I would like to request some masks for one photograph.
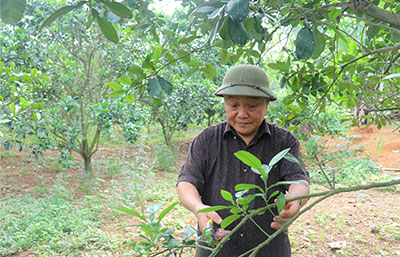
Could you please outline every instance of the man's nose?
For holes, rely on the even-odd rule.
[[[237,117],[238,116],[240,118],[247,118],[248,114],[247,110],[245,109],[247,108],[239,108],[238,113]]]

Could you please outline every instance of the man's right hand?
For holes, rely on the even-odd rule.
[[[177,187],[178,196],[183,205],[189,210],[194,213],[197,218],[200,229],[202,233],[206,227],[208,221],[211,219],[214,223],[219,224],[222,222],[222,218],[215,211],[211,212],[201,213],[196,213],[200,210],[211,206],[203,204],[200,196],[195,186],[188,182],[180,182]]]
[[[197,218],[199,226],[201,232],[203,232],[206,227],[209,220],[211,219],[214,223],[219,224],[222,222],[222,219],[217,212],[213,211],[214,212],[197,213],[199,210],[210,207],[211,206],[203,205],[196,208],[196,212],[195,214]]]

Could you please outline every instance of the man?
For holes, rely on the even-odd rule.
[[[235,195],[234,186],[241,183],[255,184],[263,188],[264,185],[259,175],[252,172],[250,167],[246,165],[234,156],[237,151],[244,150],[250,152],[266,164],[279,152],[290,147],[290,151],[295,157],[300,157],[299,144],[296,138],[288,131],[273,124],[267,123],[264,119],[269,102],[277,99],[270,89],[267,76],[263,70],[253,65],[239,65],[230,69],[225,75],[222,86],[216,91],[216,95],[224,97],[224,101],[227,121],[209,127],[202,131],[194,140],[191,146],[189,154],[178,178],[177,193],[182,204],[196,215],[200,231],[204,230],[210,218],[215,224],[220,224],[224,218],[230,215],[229,210],[224,210],[216,212],[196,213],[201,209],[211,206],[230,204],[220,195],[221,189],[228,191]],[[309,194],[309,180],[307,175],[300,165],[283,159],[269,172],[268,185],[272,185],[279,181],[303,181],[307,185],[299,184],[292,184],[288,186],[281,186],[273,188],[268,194],[277,190],[286,193],[286,199]],[[238,256],[253,248],[269,237],[252,222],[248,221],[230,239],[222,248],[217,256],[230,257]],[[306,200],[288,202],[278,217],[273,215],[268,211],[262,215],[255,216],[254,220],[269,236],[297,213]],[[287,233],[281,233],[265,247],[260,250],[257,256],[285,257],[291,255],[290,244]],[[248,208],[255,209],[265,206],[264,200],[260,197],[256,197]],[[197,257],[209,256],[210,251],[198,247],[196,253]],[[226,229],[232,229],[239,222],[235,222]]]

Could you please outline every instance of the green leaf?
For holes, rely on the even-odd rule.
[[[278,182],[270,186],[269,188],[275,187],[280,185],[284,185],[299,184],[306,186],[308,186],[308,184],[303,181],[282,181]]]
[[[104,4],[114,13],[120,17],[125,18],[131,19],[133,17],[132,14],[131,10],[126,6],[123,4],[117,2],[103,1]]]
[[[226,200],[232,203],[233,204],[234,204],[233,197],[231,193],[227,191],[222,189],[221,192],[222,197]]]
[[[162,52],[162,47],[159,47],[155,48],[153,53],[153,57],[155,60],[159,60],[160,56],[161,58]]]
[[[41,28],[48,26],[58,18],[73,10],[82,6],[86,1],[81,1],[77,4],[72,6],[65,6],[61,8],[56,11],[45,20],[40,27]]]
[[[300,165],[300,163],[296,157],[292,154],[289,152],[284,156],[285,159],[291,162],[292,162],[296,163]]]
[[[328,15],[329,19],[329,20],[333,20],[337,18],[343,11],[342,9],[331,8],[331,9]]]
[[[346,104],[349,109],[353,108],[356,104],[357,103],[355,99],[351,98],[349,98],[348,97],[347,102]]]
[[[86,24],[86,29],[87,29],[93,24],[94,18],[93,16],[89,16],[87,21]]]
[[[249,0],[230,0],[227,5],[226,7],[226,11],[231,19],[236,22],[239,22],[243,20],[248,16],[249,12]]]
[[[289,152],[290,148],[286,148],[288,149],[285,149],[280,152],[273,157],[270,161],[268,165],[271,167],[272,167],[277,163]]]
[[[127,94],[125,97],[125,98],[129,103],[133,103],[135,99],[135,96],[132,94]]]
[[[161,99],[154,97],[152,97],[153,102],[156,106],[160,107],[162,104],[162,103]]]
[[[253,201],[256,196],[257,195],[251,195],[247,196],[237,200],[237,203],[241,205],[247,205],[252,201]]]
[[[183,234],[185,242],[186,241],[190,239],[197,231],[196,229],[189,225],[188,225],[184,231]]]
[[[215,18],[224,10],[225,6],[222,6],[222,7],[215,9],[212,13],[208,15],[208,19],[212,20],[213,19]],[[222,15],[221,18],[223,17]]]
[[[190,53],[182,49],[178,49],[177,53],[180,59],[181,59],[186,63],[190,62],[191,61],[191,57]]]
[[[35,112],[33,112],[31,118],[34,122],[35,121],[37,120],[37,116]]]
[[[242,150],[235,153],[234,154],[237,158],[247,165],[256,169],[260,169],[262,164],[260,160],[255,156],[247,151]]]
[[[117,43],[119,42],[119,38],[117,32],[111,22],[110,22],[103,17],[98,16],[97,18],[97,22],[104,36],[109,40],[115,43]]]
[[[174,238],[172,238],[168,240],[167,247],[169,249],[173,249],[179,242],[179,240]]]
[[[202,66],[203,64],[202,62],[191,60],[193,61],[191,61],[187,64],[190,68],[191,67],[197,68]]]
[[[115,90],[109,94],[108,97],[116,97],[121,95],[127,91],[124,90]]]
[[[194,12],[197,13],[210,13],[216,10],[218,8],[216,8],[212,6],[201,6],[197,8],[197,10],[196,8]]]
[[[122,84],[127,85],[131,85],[132,82],[131,79],[125,77],[121,77],[117,79],[119,80],[118,81]]]
[[[132,65],[134,66],[130,66],[128,69],[128,71],[139,76],[140,77],[142,77],[144,75],[144,71],[143,70],[140,66],[136,65]]]
[[[275,191],[272,193],[271,194],[268,198],[268,201],[272,198],[279,194],[281,192],[277,191]]]
[[[12,120],[6,119],[2,119],[4,120],[0,120],[0,124],[3,123],[7,123],[11,121]]]
[[[203,71],[207,78],[212,79],[217,75],[216,69],[210,64],[206,64],[205,66],[200,69]]]
[[[244,26],[248,34],[249,38],[254,39],[259,43],[260,43],[259,46],[261,46],[265,36],[265,31],[259,19],[255,17],[252,18],[243,20]],[[262,48],[259,48],[260,51],[263,51]]]
[[[154,97],[161,98],[162,96],[162,90],[163,90],[158,79],[157,80],[157,76],[156,78],[150,79],[148,83],[147,89],[149,94]]]
[[[194,40],[200,37],[196,36],[190,36],[186,38],[179,38],[178,41],[180,44],[188,44],[192,42]]]
[[[151,205],[146,208],[146,209],[149,213],[153,214],[159,211],[161,208],[163,204],[164,203],[159,202],[161,203],[156,203]]]
[[[301,29],[297,35],[296,40],[296,55],[298,59],[302,60],[306,60],[311,57],[313,53],[315,48],[315,44],[314,37],[312,32],[309,28],[305,27]]]
[[[269,67],[273,69],[278,70],[285,73],[289,73],[290,69],[290,62],[275,62],[277,63],[272,63],[268,64]]]
[[[267,176],[272,168],[272,167],[269,166],[265,164],[263,164],[259,170],[259,171],[261,174],[263,181],[266,182]]]
[[[218,19],[216,23],[213,27],[210,34],[209,41],[209,45],[212,45],[214,41],[218,28],[219,30],[219,25],[222,17],[221,15],[220,19]]]
[[[238,215],[234,214],[236,215],[232,215],[225,218],[220,225],[222,227],[220,228],[225,228],[232,223],[241,217],[242,216]]]
[[[235,190],[238,191],[249,189],[257,189],[261,191],[262,192],[264,192],[264,190],[260,187],[256,185],[252,184],[238,184],[235,186]]]
[[[281,191],[279,195],[277,198],[277,202],[276,202],[278,210],[278,214],[279,213],[283,210],[286,203],[286,198],[285,196]]]
[[[178,204],[178,202],[174,202],[161,212],[159,216],[158,215],[158,220],[161,221],[165,216],[166,215]]]
[[[12,103],[10,103],[9,106],[10,109],[13,114],[15,115],[16,106]]]
[[[339,39],[343,41],[344,44],[347,44],[348,42],[347,38],[346,38],[345,34],[338,30],[334,28],[333,29],[335,33],[338,37]]]
[[[115,82],[107,82],[107,85],[114,89],[122,90],[123,89],[121,85]]]
[[[137,242],[133,242],[126,244],[122,245],[122,247],[127,248],[125,247],[130,247],[134,248],[137,244]]]
[[[244,26],[241,22],[236,22],[229,18],[228,23],[228,32],[231,39],[234,44],[241,47],[245,45],[247,41],[247,32]]]
[[[319,57],[324,50],[326,45],[326,42],[324,34],[323,34],[316,29],[312,31],[314,32],[313,33],[315,44],[315,48],[313,53],[313,57],[317,58],[318,57]]]
[[[124,212],[128,214],[133,215],[145,221],[146,221],[145,217],[139,214],[139,212],[135,210],[124,207],[116,207],[117,210]]]
[[[234,207],[230,209],[230,213],[235,214],[242,213],[242,210],[241,209],[237,207]]]
[[[2,22],[6,23],[7,24],[14,24],[20,21],[25,11],[26,7],[26,0],[0,0],[0,15]]]
[[[198,211],[197,212],[197,213],[201,213],[210,212],[217,211],[225,209],[228,209],[232,207],[230,206],[214,206],[210,207],[204,208]]]
[[[168,94],[171,94],[173,90],[172,84],[167,80],[159,76],[157,76],[157,78],[162,89],[163,90]]]

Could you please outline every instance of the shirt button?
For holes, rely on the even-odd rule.
[[[234,136],[234,140],[235,139],[238,137]]]
[[[245,174],[247,172],[247,168],[246,167],[243,171]]]
[[[242,237],[243,239],[244,236],[241,232],[240,237]]]

